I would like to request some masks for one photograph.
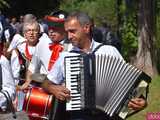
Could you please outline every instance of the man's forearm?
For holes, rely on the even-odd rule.
[[[53,94],[54,89],[53,91],[53,89],[55,85],[46,78],[46,80],[44,80],[42,84],[41,84],[44,89],[48,92],[52,94]]]
[[[59,85],[55,84],[47,79],[42,83],[42,87],[49,93],[53,95],[58,99],[62,101],[69,99],[70,99],[70,92],[65,86],[61,85]]]

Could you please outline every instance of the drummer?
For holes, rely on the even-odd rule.
[[[17,46],[17,48],[12,51],[11,57],[10,62],[11,60],[11,67],[14,79],[15,79],[16,83],[16,85],[19,85],[24,81],[25,77],[26,69],[31,60],[32,56],[33,55],[35,51],[35,47],[37,44],[39,40],[40,27],[39,26],[38,22],[34,20],[32,20],[25,23],[24,22],[23,31],[24,37],[26,40]],[[22,110],[22,107],[24,95],[20,93],[22,95],[20,95],[22,99],[17,101],[20,102],[22,103],[18,104],[18,111]],[[17,89],[19,89],[22,87],[17,87]],[[20,92],[16,93],[19,94],[19,93]]]
[[[46,75],[54,65],[55,62],[59,56],[59,55],[62,51],[71,49],[72,47],[72,45],[68,43],[67,39],[66,38],[66,33],[63,26],[64,24],[65,14],[58,13],[60,14],[53,16],[46,16],[45,19],[48,23],[52,23],[49,25],[48,35],[50,39],[50,42],[49,40],[41,41],[37,44],[35,52],[33,56],[27,72],[26,82],[22,85],[21,89],[23,90],[27,88],[33,81],[40,82],[41,84],[46,77]],[[64,110],[63,107],[64,106],[63,104],[59,104],[58,107],[58,111],[60,111],[59,113],[63,113],[62,111]],[[61,119],[59,115],[55,115],[57,116],[56,119],[57,120]],[[34,88],[31,89],[34,90]]]
[[[64,50],[64,46],[65,44],[65,49],[69,50],[70,49],[72,48],[71,44],[67,43],[66,34],[65,30],[64,29],[64,24],[65,14],[63,14],[59,13],[58,15],[54,16],[46,16],[45,19],[49,24],[48,24],[49,26],[48,35],[50,39],[50,42],[49,40],[41,41],[39,43],[36,47],[36,49],[31,61],[31,62],[28,68],[27,74],[26,81],[21,88],[22,89],[26,89],[29,85],[32,80],[39,82],[42,82],[45,78],[45,76],[50,70],[59,56],[59,54]],[[68,48],[66,48],[67,45]]]

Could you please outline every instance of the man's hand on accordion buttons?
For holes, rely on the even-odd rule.
[[[145,99],[141,98],[133,98],[135,99],[131,99],[129,102],[128,107],[133,110],[138,110],[142,109],[147,105],[147,101]]]
[[[70,91],[68,89],[61,85],[55,85],[54,89],[55,87],[55,93],[54,94],[56,98],[62,101],[70,99]]]

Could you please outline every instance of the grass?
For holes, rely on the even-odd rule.
[[[148,112],[160,112],[160,76],[158,77],[157,77],[154,79],[152,81],[149,88],[148,101],[148,105],[145,109],[134,115],[128,118],[127,120],[146,120],[146,116]]]

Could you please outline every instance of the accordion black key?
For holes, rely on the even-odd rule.
[[[138,97],[144,94],[145,91],[151,79],[150,77],[140,70],[121,59],[111,56],[100,54],[102,55],[95,55],[91,54],[87,55],[85,54],[83,55],[67,56],[64,61],[65,63],[65,82],[66,86],[71,92],[71,100],[66,103],[66,109],[70,111],[71,110],[94,109],[98,109],[104,111],[107,115],[111,117],[117,115],[124,119],[127,115],[129,112],[127,106],[130,99],[134,97]]]

